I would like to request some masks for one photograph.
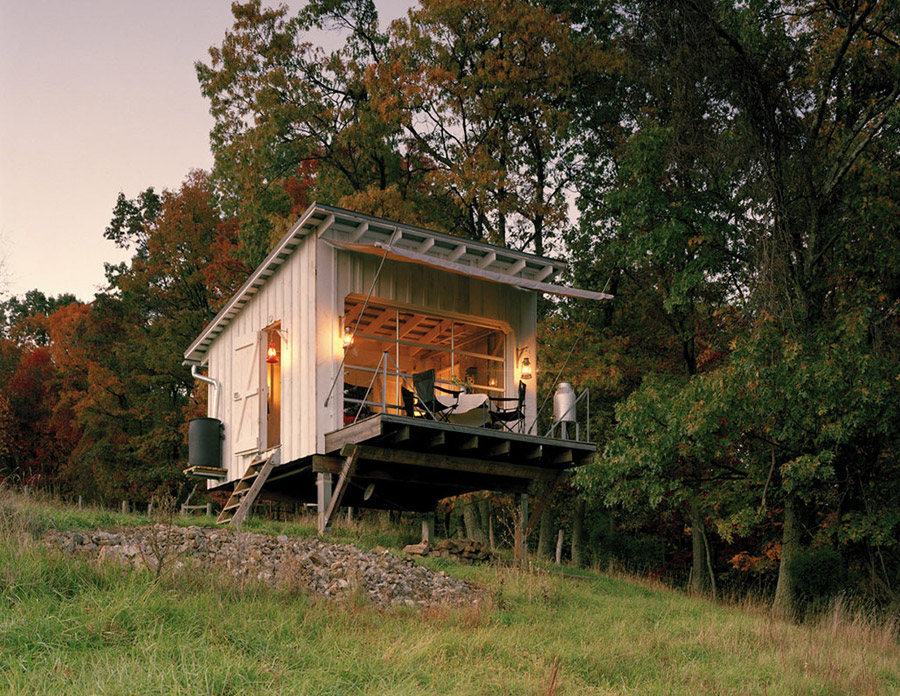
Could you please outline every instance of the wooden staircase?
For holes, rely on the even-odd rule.
[[[239,526],[247,517],[272,470],[277,463],[278,451],[265,453],[251,463],[242,477],[236,484],[229,498],[217,519],[217,524],[230,524]]]

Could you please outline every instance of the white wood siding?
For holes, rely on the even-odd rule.
[[[282,333],[281,354],[281,433],[282,461],[291,461],[315,452],[315,421],[313,368],[315,345],[312,339],[315,334],[315,240],[309,237],[298,247],[287,261],[262,287],[211,345],[209,351],[209,375],[223,383],[218,414],[208,414],[222,419],[225,429],[225,440],[223,444],[223,466],[228,470],[227,481],[241,477],[254,455],[266,447],[264,426],[266,396],[264,328],[280,320]],[[259,387],[255,405],[255,422],[260,424],[258,446],[241,453],[236,439],[243,436],[253,405],[245,397],[253,380],[238,347],[255,339],[258,348],[252,361]]]

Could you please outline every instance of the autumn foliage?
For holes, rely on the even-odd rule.
[[[138,497],[183,486],[186,418],[203,412],[202,398],[179,356],[309,203],[317,201],[570,261],[568,282],[617,297],[602,305],[540,301],[539,403],[546,403],[557,375],[591,391],[591,436],[600,454],[548,511],[544,527],[563,526],[583,541],[573,560],[622,563],[709,593],[728,588],[769,594],[785,614],[809,591],[802,574],[833,565],[843,592],[890,607],[900,602],[900,352],[900,234],[898,11],[891,3],[627,1],[424,0],[387,28],[370,0],[313,0],[297,11],[250,0],[233,4],[234,25],[195,67],[213,118],[213,171],[191,172],[178,190],[118,196],[105,237],[133,254],[129,263],[107,266],[107,286],[90,303],[33,292],[0,302],[0,477],[105,499]],[[338,47],[328,52],[309,39],[315,30],[340,30]],[[534,417],[541,434],[551,425],[547,407]]]

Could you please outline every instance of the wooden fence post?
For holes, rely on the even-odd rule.
[[[564,530],[559,528],[556,548],[555,561],[557,566],[561,565],[563,543],[564,535]]]

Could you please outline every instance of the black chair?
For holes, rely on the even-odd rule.
[[[345,383],[344,388],[344,399],[343,420],[345,425],[355,422],[356,420],[365,418],[373,415],[372,409],[364,403],[357,402],[363,402],[367,399],[369,391],[367,387]]]
[[[436,385],[435,369],[413,374],[413,384],[419,404],[425,409],[424,417],[438,419],[446,421],[455,409],[456,405],[445,405],[436,398],[436,391],[452,395],[457,400],[462,391],[456,391],[443,388]]]
[[[509,423],[519,422],[519,431],[521,432],[525,416],[525,400],[526,386],[524,382],[520,380],[517,397],[497,397],[489,396],[490,405],[489,410],[492,428],[503,428],[511,432],[515,432]]]
[[[404,387],[401,387],[401,392],[403,408],[406,415],[407,416],[412,418],[417,417],[416,410],[416,397],[414,392],[409,390]]]

